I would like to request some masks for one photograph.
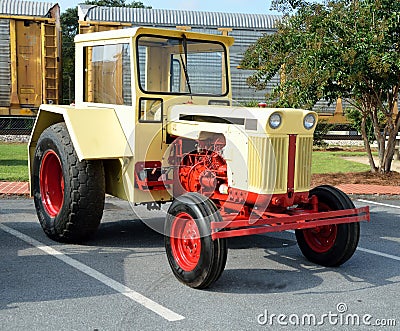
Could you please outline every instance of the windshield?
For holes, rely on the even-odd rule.
[[[226,51],[224,45],[216,42],[192,40],[185,37],[179,38],[174,38],[143,35],[138,37],[137,46],[139,77],[139,84],[142,91],[150,93],[167,94],[206,95],[219,96],[226,95],[228,91],[226,61]]]

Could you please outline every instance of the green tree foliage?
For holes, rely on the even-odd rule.
[[[324,147],[328,146],[324,139],[328,132],[334,128],[334,124],[330,124],[325,121],[319,121],[316,126],[314,133],[313,140],[313,145],[316,146],[320,147]]]
[[[78,29],[78,14],[77,7],[73,8],[69,8],[61,14],[62,44],[62,93],[62,97],[63,103],[71,103],[74,99],[74,91],[75,63],[74,65],[75,57],[74,38],[77,33]]]
[[[75,72],[75,55],[74,38],[78,32],[79,27],[78,20],[78,7],[71,7],[73,8],[68,8],[61,14],[62,42],[62,59],[63,81],[63,102],[70,103],[74,100]],[[145,6],[141,1],[135,1],[128,3],[124,0],[98,0],[93,1],[87,0],[83,4],[111,7],[145,8],[151,9],[151,6]]]
[[[276,10],[282,12],[286,14],[292,12],[298,8],[305,6],[308,3],[304,0],[272,0],[271,3],[271,8],[272,10]]]
[[[346,101],[361,114],[360,128],[372,171],[389,172],[394,152],[395,139],[400,125],[400,116],[396,109],[400,83],[400,2],[388,0],[336,0],[323,4],[298,1],[301,3],[291,15],[286,15],[278,26],[277,33],[263,37],[247,50],[241,65],[245,68],[257,69],[248,80],[249,85],[263,90],[267,82],[281,71],[281,84],[275,88],[270,97],[280,106],[311,108],[318,100],[323,99],[334,102],[340,97]],[[367,126],[367,118],[371,120],[379,152],[379,164],[375,164],[368,141]],[[382,126],[379,119],[380,112],[384,118]],[[276,0],[282,4],[295,1]]]

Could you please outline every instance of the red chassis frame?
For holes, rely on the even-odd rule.
[[[370,221],[369,206],[358,208],[321,212],[314,210],[306,210],[298,208],[290,210],[288,214],[284,214],[265,212],[260,215],[256,215],[248,217],[236,214],[235,215],[223,214],[222,216],[223,222],[211,222],[211,233],[212,239],[224,238],[283,231],[289,230],[306,229],[329,225],[366,221]]]

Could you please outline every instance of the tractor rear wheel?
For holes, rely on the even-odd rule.
[[[165,229],[165,247],[168,260],[174,274],[178,280],[187,285],[194,288],[205,288],[217,281],[224,269],[227,257],[227,244],[226,239],[220,239],[212,240],[211,233],[210,222],[215,222],[222,221],[221,216],[214,203],[201,194],[191,192],[178,197],[171,205],[166,218]]]
[[[347,261],[354,253],[358,244],[360,231],[359,222],[354,223],[336,224],[316,227],[310,229],[296,230],[296,234],[297,242],[304,256],[310,261],[328,267],[335,267],[340,265]],[[318,199],[318,210],[322,212],[327,211],[347,209],[351,209],[355,208],[354,204],[346,194],[339,190],[329,185],[323,185],[315,188],[310,191],[310,196],[316,195]]]
[[[103,213],[105,194],[105,178],[103,166],[101,161],[79,161],[67,129],[65,123],[57,123],[44,130],[38,140],[33,161],[33,172],[32,181],[34,202],[40,223],[44,231],[51,239],[62,242],[78,242],[86,239],[97,230]]]

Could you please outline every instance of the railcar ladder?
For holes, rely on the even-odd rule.
[[[60,62],[59,53],[58,32],[55,24],[42,23],[42,55],[43,77],[43,103],[50,104],[54,103],[55,104],[59,104],[59,81],[60,79],[59,74]]]

